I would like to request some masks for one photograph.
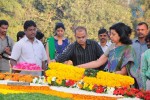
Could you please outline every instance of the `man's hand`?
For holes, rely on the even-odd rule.
[[[11,50],[10,47],[5,47],[4,50],[9,56],[11,54]]]
[[[70,60],[66,61],[65,60],[64,64],[71,65],[73,65],[73,62]]]

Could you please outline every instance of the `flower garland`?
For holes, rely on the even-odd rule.
[[[18,81],[27,82],[31,83],[35,77],[31,75],[25,75],[17,73],[11,73],[5,72],[7,73],[0,73],[0,80],[7,80]]]
[[[1,91],[0,92],[0,93],[4,94],[15,93],[41,93],[43,94],[56,96],[64,98],[72,98],[74,100],[89,100],[94,98],[94,100],[116,100],[116,98],[114,97],[96,96],[84,95],[74,94],[61,92],[53,90],[52,90],[47,86],[14,86],[0,85],[0,90],[3,90]]]
[[[67,80],[72,80],[77,81],[81,79],[82,79],[85,69],[72,66],[73,65],[67,65],[59,63],[50,63],[49,66],[50,70],[47,70],[46,73],[47,78],[48,76],[47,81],[50,83],[51,80],[53,80],[53,77],[59,78],[59,80],[57,81],[62,82],[60,81],[64,79]]]
[[[88,84],[93,84],[94,86],[94,84],[103,86],[108,87],[128,87],[133,84],[134,84],[134,79],[128,76],[124,76],[119,74],[112,73],[100,71],[98,72],[96,77],[85,77],[84,76],[83,81]]]
[[[107,80],[114,81],[116,82],[114,83],[119,83],[115,85],[117,86],[122,87],[129,87],[129,86],[134,84],[134,79],[132,77],[119,74],[112,73],[100,71],[98,72],[96,77],[99,79]],[[112,87],[114,87],[113,83],[112,85],[111,83]]]
[[[74,100],[92,100],[90,99],[99,100],[115,100],[119,98],[114,97],[98,96],[85,95],[77,94],[66,93],[53,90],[52,90],[47,86],[16,86],[0,85],[0,93],[5,94],[21,93],[41,93],[43,94],[56,96],[64,98],[72,98]],[[135,96],[141,98],[145,100],[150,100],[150,91],[141,91],[137,89],[131,88],[117,88],[113,93],[116,95],[124,95],[133,97]]]
[[[97,72],[99,71],[93,71],[93,72],[91,75],[92,70],[89,71],[90,75],[95,76],[96,74],[96,77],[92,77],[84,76],[85,73],[85,75],[87,74],[85,70],[85,69],[72,66],[73,65],[67,65],[60,63],[55,63],[53,62],[49,64],[49,68],[51,69],[46,71],[47,81],[49,84],[56,85],[63,85],[63,87],[66,82],[72,83],[70,82],[74,83],[74,81],[77,82],[81,80],[82,79],[83,79],[83,83],[85,84],[89,84],[90,86],[90,88],[95,85],[95,84],[101,86],[99,85],[106,87],[128,87],[133,84],[134,84],[134,79],[129,76],[125,76],[118,74],[106,72],[101,71]],[[72,85],[74,85],[73,83]]]
[[[50,69],[46,71],[47,79],[47,83],[48,81],[49,85],[59,86],[72,87],[79,88],[84,90],[93,91],[97,93],[106,93],[116,95],[125,95],[130,97],[134,96],[133,97],[143,98],[148,97],[149,93],[148,94],[142,91],[142,93],[139,89],[140,92],[135,92],[135,95],[130,95],[130,91],[134,90],[133,88],[129,88],[131,87],[129,86],[134,84],[134,80],[132,77],[128,76],[126,76],[118,74],[106,72],[100,71],[94,71],[93,69],[87,70],[69,65],[67,65],[59,63],[53,63],[55,62],[51,63],[50,62],[49,67]],[[119,90],[120,92],[120,88],[126,88],[126,90],[123,94],[119,94],[121,93],[117,91]]]

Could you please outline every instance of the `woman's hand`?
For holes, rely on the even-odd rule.
[[[127,75],[127,71],[126,67],[124,67],[119,71],[114,72],[117,74],[126,75]]]

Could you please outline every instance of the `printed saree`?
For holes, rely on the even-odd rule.
[[[108,62],[107,67],[106,67],[109,72],[113,72],[121,70],[124,67],[128,68],[127,69],[127,74],[130,76],[134,77],[135,79],[138,83],[139,84],[140,84],[138,80],[139,80],[139,75],[137,74],[138,70],[136,55],[134,49],[129,45],[124,45],[122,46],[121,46],[114,48],[109,51],[108,58]]]

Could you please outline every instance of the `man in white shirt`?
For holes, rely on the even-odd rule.
[[[40,41],[35,38],[37,29],[35,22],[31,20],[29,20],[24,23],[24,30],[25,34],[24,38],[23,38],[15,44],[12,51],[11,58],[10,62],[13,67],[15,65],[19,62],[21,62],[34,63],[40,66],[44,70],[46,70],[45,62],[47,59],[46,52],[44,47],[41,41]],[[41,75],[41,72],[35,72],[25,71],[21,71],[22,74],[30,74],[38,76]]]
[[[98,33],[98,37],[100,41],[100,42],[97,43],[101,46],[101,47],[104,53],[111,44],[111,42],[109,42],[109,40],[108,31],[104,28],[103,28],[99,30]]]

